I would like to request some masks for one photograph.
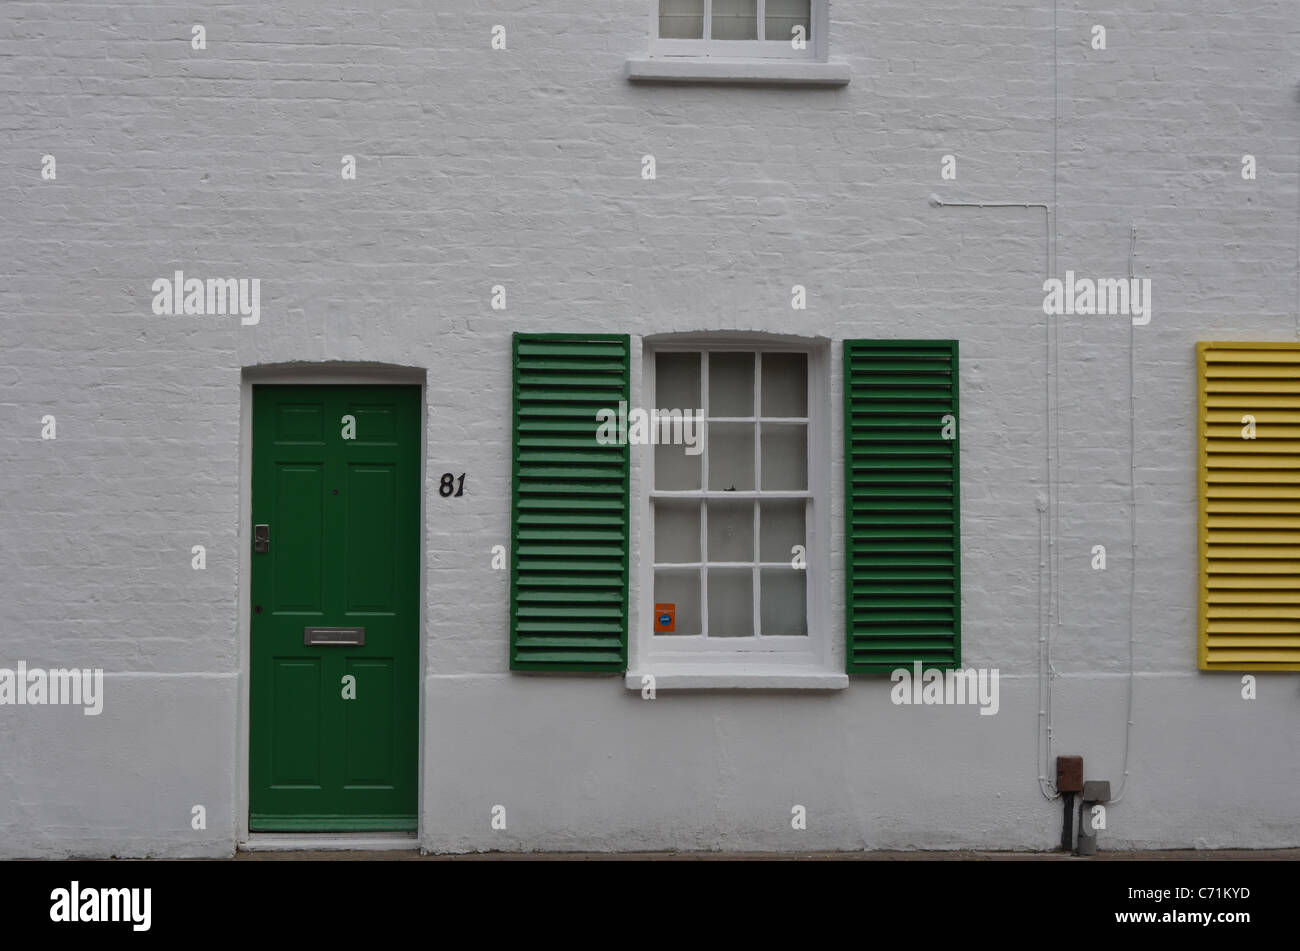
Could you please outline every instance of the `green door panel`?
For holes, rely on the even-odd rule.
[[[420,388],[405,386],[254,386],[252,524],[269,524],[269,551],[252,553],[250,752],[250,829],[254,831],[416,830],[419,669]],[[365,628],[365,645],[304,645],[305,627]],[[355,419],[355,438],[344,439],[344,416]]]

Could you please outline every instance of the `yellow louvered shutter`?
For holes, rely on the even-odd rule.
[[[1198,362],[1199,628],[1199,667],[1208,670],[1300,670],[1300,343],[1202,342],[1197,345]]]

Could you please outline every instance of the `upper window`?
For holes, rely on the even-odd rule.
[[[825,59],[826,0],[658,0],[652,35],[652,55],[742,58]]]

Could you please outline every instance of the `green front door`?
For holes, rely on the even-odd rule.
[[[252,561],[250,749],[250,830],[416,830],[417,797],[419,482],[421,436],[419,387],[404,386],[261,386],[253,388]]]

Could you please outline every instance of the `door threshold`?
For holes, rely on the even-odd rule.
[[[239,851],[292,851],[325,850],[375,851],[410,849],[418,849],[419,841],[416,833],[404,832],[371,832],[349,833],[328,832],[324,833],[249,833],[245,841],[241,842],[238,847]]]

